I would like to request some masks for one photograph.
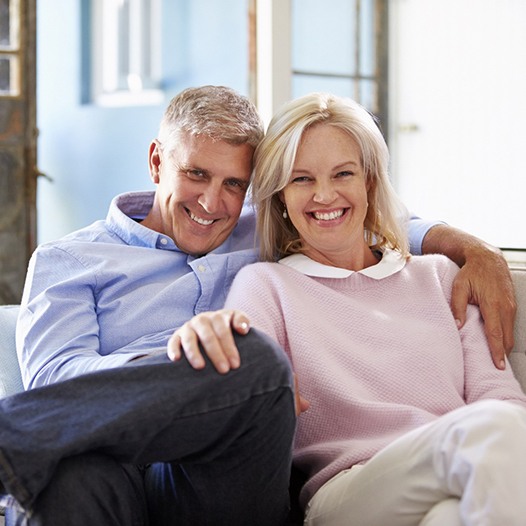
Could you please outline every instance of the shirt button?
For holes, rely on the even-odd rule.
[[[204,265],[200,265],[199,264],[198,269],[200,272],[204,272],[206,271],[206,267]]]
[[[162,238],[161,237],[160,242],[162,245],[167,245],[168,241],[166,238]]]

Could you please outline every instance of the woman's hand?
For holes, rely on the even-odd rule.
[[[301,396],[299,389],[298,382],[296,374],[294,374],[295,399],[295,404],[296,416],[298,416],[302,413],[308,410],[310,406],[310,402]]]
[[[233,337],[233,331],[245,335],[249,329],[249,321],[246,315],[240,311],[223,309],[216,311],[206,312],[195,316],[174,332],[168,343],[167,353],[172,362],[180,359],[183,352],[193,368],[198,369],[204,368],[205,362],[201,349],[202,348],[218,372],[224,374],[233,369],[237,369],[240,365],[240,356]]]

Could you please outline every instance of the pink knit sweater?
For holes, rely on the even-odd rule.
[[[504,372],[494,368],[477,308],[469,306],[466,325],[458,331],[449,306],[451,284],[459,268],[443,256],[420,256],[411,258],[402,269],[382,279],[374,279],[361,273],[354,273],[344,278],[311,277],[280,263],[257,263],[241,269],[234,281],[225,306],[246,311],[253,326],[261,329],[280,343],[290,358],[299,382],[300,392],[311,404],[310,409],[299,417],[294,449],[294,463],[310,476],[300,496],[304,506],[322,484],[342,470],[363,462],[401,435],[467,403],[489,398],[515,400],[526,406],[526,398],[508,366]]]

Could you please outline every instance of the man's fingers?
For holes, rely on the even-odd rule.
[[[218,316],[213,318],[212,321],[215,337],[214,346],[214,350],[217,357],[218,361],[222,362],[222,368],[226,373],[230,368],[237,369],[240,365],[240,358],[238,350],[235,343],[232,331],[233,327],[233,313],[227,311]],[[209,349],[205,346],[207,353],[211,358]]]
[[[515,315],[515,305],[511,302],[507,308],[502,304],[494,305],[489,307],[482,305],[480,309],[484,324],[485,333],[489,344],[493,360],[496,366],[501,369],[505,369],[505,356],[511,352],[514,342],[513,325],[509,323],[509,318],[513,319]]]
[[[502,332],[504,350],[508,356],[515,344],[514,337],[514,329],[517,310],[517,305],[513,287],[507,294],[502,296],[501,304],[496,308],[499,315]]]
[[[199,346],[199,341],[197,335],[188,323],[179,329],[180,345],[187,359],[194,369],[201,369],[205,367],[205,361],[201,353]]]
[[[201,313],[187,322],[173,334],[168,343],[168,355],[174,361],[180,359],[182,351],[192,366],[197,369],[203,368],[206,363],[203,355],[207,356],[217,371],[223,374],[240,366],[240,356],[233,335],[233,330],[241,334],[246,334],[249,329],[249,320],[241,311],[227,310]]]
[[[451,302],[451,310],[459,328],[464,325],[466,318],[466,313],[470,295],[470,289],[468,284],[459,278],[460,274],[458,274],[456,279],[453,284]]]
[[[231,324],[233,329],[240,334],[247,334],[250,328],[250,323],[248,317],[243,312],[239,311],[233,311],[232,319]]]
[[[490,349],[492,359],[496,367],[500,369],[505,369],[505,358],[506,354],[504,346],[504,339],[501,321],[498,311],[488,311],[481,308],[481,312],[484,322],[484,328]]]
[[[178,330],[177,332],[173,334],[170,338],[168,342],[167,351],[168,357],[173,361],[178,361],[181,357],[181,342]]]

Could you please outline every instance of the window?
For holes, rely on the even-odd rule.
[[[257,30],[256,95],[258,107],[266,121],[286,101],[312,91],[327,91],[354,98],[378,116],[391,153],[391,174],[396,190],[411,211],[427,219],[440,219],[506,250],[511,260],[525,259],[526,236],[521,215],[524,207],[526,159],[523,154],[521,125],[526,117],[526,107],[523,94],[526,86],[526,73],[521,54],[526,45],[526,1],[466,0],[406,0],[397,2],[386,0],[257,0]],[[494,39],[486,37],[490,26]]]
[[[19,0],[0,0],[0,96],[20,96],[20,37],[18,29],[19,27]]]
[[[333,0],[329,3],[316,0],[257,0],[257,57],[256,78],[258,107],[266,122],[283,102],[313,91],[328,91],[343,96],[352,97],[378,116],[384,130],[388,130],[387,117],[387,81],[388,21],[387,16],[388,0]]]
[[[327,9],[328,4],[314,0],[292,0],[292,97],[296,97],[312,91],[326,91],[353,98],[378,116],[387,130],[387,68],[382,57],[386,57],[387,47],[387,2],[376,0],[333,0],[330,5],[331,9]]]
[[[86,21],[85,28],[84,48],[89,50],[83,54],[88,65],[85,75],[83,101],[96,103],[102,105],[112,105],[156,103],[162,102],[162,95],[160,91],[160,53],[161,0],[85,0],[83,12]]]

